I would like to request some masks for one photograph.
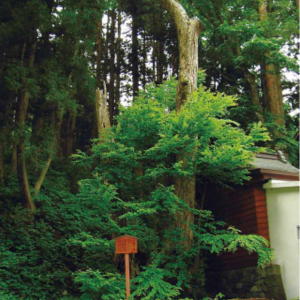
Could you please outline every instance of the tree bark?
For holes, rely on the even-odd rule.
[[[250,95],[252,104],[257,108],[256,114],[259,121],[263,122],[264,120],[263,113],[263,109],[262,105],[260,101],[259,93],[255,75],[251,73],[247,70],[245,70],[244,73],[245,78],[247,83],[249,87]]]
[[[201,30],[200,22],[198,18],[189,18],[185,10],[177,1],[173,0],[162,0],[165,6],[171,15],[175,23],[177,31],[177,35],[179,46],[179,81],[177,89],[176,104],[177,111],[178,111],[187,99],[190,94],[197,88],[198,57],[198,38],[200,34]]]
[[[266,90],[267,108],[270,113],[272,113],[275,118],[275,122],[280,125],[283,126],[285,125],[284,115],[283,100],[281,82],[280,74],[279,69],[275,64],[266,64],[265,66],[265,70],[264,74],[265,78]]]
[[[36,197],[39,193],[43,183],[44,183],[46,176],[51,164],[52,160],[52,156],[50,153],[49,156],[43,168],[42,169],[38,178],[36,181],[34,188],[34,194]]]
[[[162,39],[159,39],[157,42],[157,78],[156,82],[159,84],[161,84],[163,81],[164,77],[164,73],[165,61],[166,61],[164,51],[164,43]]]
[[[53,156],[55,155],[56,151],[56,146],[58,143],[59,139],[59,135],[61,127],[63,115],[63,110],[57,109],[57,111],[52,113],[52,122],[53,138],[52,143],[50,146],[48,158],[41,171],[38,178],[35,183],[34,188],[34,195],[36,196],[38,195],[43,184],[46,178],[46,176],[53,160]]]
[[[16,123],[20,132],[20,136],[19,140],[17,144],[17,171],[19,183],[20,185],[25,202],[25,206],[32,212],[35,212],[36,208],[33,200],[31,195],[27,171],[25,155],[25,127],[30,96],[26,82],[24,81],[23,91],[19,97],[18,102],[16,118]],[[31,46],[28,59],[28,68],[32,68],[34,61],[35,57],[36,43],[34,42]]]
[[[16,175],[17,173],[17,151],[16,144],[13,144],[12,147],[11,162],[11,170],[12,174]]]
[[[196,90],[197,86],[198,56],[198,39],[201,29],[200,21],[196,18],[189,18],[183,7],[176,0],[162,0],[163,3],[168,11],[171,15],[175,23],[177,31],[177,35],[179,46],[179,75],[176,99],[176,110],[179,111],[188,98],[191,93]],[[190,208],[195,208],[195,193],[196,183],[195,176],[182,176],[175,178],[175,191],[177,196],[186,202]],[[193,234],[191,226],[194,222],[194,216],[190,211],[186,210],[178,215],[178,225],[183,231],[186,238],[185,247],[190,248],[193,238]],[[194,153],[183,153],[177,156],[177,161],[181,161],[184,167],[186,167]]]
[[[156,45],[155,50],[156,48],[156,66],[157,70],[156,71],[156,75],[157,75],[155,80],[157,84],[161,84],[163,82],[164,78],[164,72],[167,68],[166,64],[165,45],[165,34],[163,25],[161,21],[163,17],[163,14],[157,14],[154,16],[155,28],[155,33],[154,37]]]
[[[110,122],[112,125],[114,121],[114,117],[116,114],[116,105],[115,92],[116,70],[115,62],[116,54],[116,41],[115,43],[116,11],[111,9],[110,13],[111,21],[109,39],[109,50],[110,54],[109,67],[110,71],[109,75],[108,94],[108,105],[110,118]]]
[[[142,80],[142,86],[144,90],[145,90],[147,79],[147,62],[148,64],[147,55],[147,50],[146,39],[146,35],[144,31],[143,33],[142,51],[142,62],[141,66]]]
[[[66,115],[66,117],[63,123],[63,127],[62,136],[63,137],[62,141],[63,145],[62,146],[64,158],[69,156],[73,153],[75,141],[76,123],[77,115],[76,111],[69,111]]]
[[[4,182],[4,174],[5,176],[4,171],[4,149],[2,141],[0,141],[0,184],[1,186]]]
[[[102,16],[101,16],[96,25],[97,29],[96,38],[96,77],[98,87],[99,85],[103,80],[103,69],[101,68],[103,56],[103,45],[102,26]]]
[[[139,46],[138,37],[138,27],[136,9],[134,6],[132,13],[132,45],[131,62],[132,70],[133,90],[133,96],[137,96],[139,88],[139,63],[138,50]]]
[[[98,137],[100,141],[103,139],[105,130],[111,127],[111,126],[107,104],[107,94],[106,89],[104,83],[104,90],[96,89],[95,109],[96,113],[97,129]]]
[[[152,55],[151,59],[152,67],[152,81],[155,82],[157,77],[156,70],[157,72],[156,64],[157,66],[157,54],[156,56],[157,48],[157,44],[153,39],[152,44]]]
[[[264,62],[266,63],[262,66],[263,72],[263,78],[265,86],[265,91],[266,107],[269,112],[275,117],[275,122],[279,125],[284,126],[285,124],[284,115],[283,100],[281,83],[280,72],[279,67],[272,63]],[[261,0],[258,7],[259,17],[262,22],[266,21],[268,17],[268,0]],[[269,53],[265,53],[265,59],[268,60],[269,58]],[[277,135],[275,132],[275,136]]]
[[[118,12],[117,23],[117,51],[116,55],[117,59],[116,68],[116,77],[115,96],[115,109],[114,114],[115,116],[118,115],[119,111],[120,100],[121,90],[121,62],[122,58],[121,47],[122,40],[121,37],[121,33],[122,17],[120,12]]]

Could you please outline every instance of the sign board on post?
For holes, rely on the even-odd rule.
[[[137,253],[137,238],[129,235],[125,235],[123,236],[117,237],[115,240],[115,253],[118,254],[132,254]]]
[[[137,253],[137,238],[129,235],[126,235],[118,237],[115,240],[115,253],[118,254],[124,254],[125,266],[126,289],[126,299],[129,299],[130,295],[130,271],[129,258],[129,254],[132,254]]]

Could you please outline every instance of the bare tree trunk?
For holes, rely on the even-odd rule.
[[[280,73],[279,68],[275,64],[266,62],[263,68],[264,72],[263,73],[265,86],[265,90],[266,94],[265,96],[267,101],[266,106],[267,110],[274,116],[277,124],[283,126],[285,125],[284,115],[283,100],[281,82]],[[258,9],[259,13],[259,17],[261,21],[266,21],[268,17],[268,0],[260,0]],[[269,53],[265,53],[266,59],[270,58],[269,57]]]
[[[176,0],[162,0],[166,8],[171,15],[174,21],[176,26],[179,45],[179,78],[176,99],[176,110],[179,111],[187,100],[189,95],[197,88],[198,55],[198,39],[201,29],[200,21],[196,18],[189,18],[183,7]],[[196,183],[195,176],[182,176],[175,178],[175,191],[177,196],[186,202],[190,208],[195,208],[195,193]],[[191,226],[194,222],[194,216],[190,211],[186,210],[178,216],[178,224],[182,229],[186,237],[186,247],[190,247],[193,239],[193,234]],[[182,162],[184,168],[193,157],[193,153],[184,153],[177,156],[177,160]]]

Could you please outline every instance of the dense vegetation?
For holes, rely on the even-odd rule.
[[[174,187],[177,178],[196,178],[199,183],[212,182],[222,185],[241,184],[248,179],[248,169],[255,152],[278,149],[289,151],[291,163],[297,164],[297,116],[288,114],[298,106],[298,91],[291,79],[280,76],[280,71],[295,71],[297,23],[295,3],[287,0],[269,1],[181,1],[191,16],[198,16],[204,28],[199,41],[199,66],[205,70],[198,74],[198,90],[191,94],[179,111],[175,109],[176,89],[178,72],[178,45],[175,28],[170,16],[157,1],[144,1],[2,0],[0,6],[0,200],[0,299],[124,299],[123,263],[120,257],[114,255],[113,237],[127,233],[139,237],[139,252],[132,261],[133,281],[133,296],[137,299],[199,299],[206,296],[205,285],[206,258],[208,253],[232,252],[241,247],[258,254],[258,263],[262,265],[269,262],[271,254],[264,239],[254,235],[243,235],[236,229],[214,219],[212,213],[203,209],[201,197],[196,199],[195,206],[191,207],[179,197]],[[109,117],[113,126],[99,136],[95,107],[95,91],[106,87]],[[289,93],[283,102],[282,89]],[[276,89],[270,90],[270,81],[276,85]],[[189,154],[189,160],[179,158]],[[124,107],[126,100],[133,103]]]

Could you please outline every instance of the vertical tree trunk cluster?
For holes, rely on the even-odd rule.
[[[97,88],[101,89],[101,94],[105,93],[109,112],[110,123],[115,125],[115,121],[114,117],[118,114],[120,101],[121,77],[122,46],[121,31],[122,19],[120,11],[112,9],[107,14],[108,19],[106,29],[106,36],[104,40],[103,33],[102,16],[97,23],[96,52],[96,70]],[[96,97],[96,103],[97,101],[97,95]]]
[[[120,98],[136,96],[140,87],[145,87],[147,83],[153,82],[160,84],[169,75],[178,76],[178,83],[176,101],[176,108],[179,112],[188,97],[196,88],[198,63],[198,39],[201,27],[198,19],[189,17],[178,0],[163,0],[151,3],[146,1],[149,5],[143,7],[136,1],[117,1],[117,8],[110,5],[99,5],[90,9],[89,13],[97,15],[97,19],[90,18],[94,24],[82,30],[73,31],[67,19],[53,24],[53,28],[43,30],[49,25],[38,19],[46,12],[37,10],[36,23],[23,23],[28,30],[26,36],[21,36],[17,39],[11,38],[17,45],[0,45],[0,70],[6,95],[1,96],[1,117],[5,126],[9,128],[7,132],[1,130],[0,137],[4,142],[0,144],[0,182],[5,183],[10,170],[17,176],[26,206],[34,212],[35,208],[33,193],[38,194],[54,157],[41,149],[41,167],[36,167],[26,155],[25,128],[29,136],[37,136],[38,127],[46,131],[48,125],[48,121],[35,127],[35,123],[40,116],[41,111],[54,110],[61,117],[55,121],[58,126],[49,126],[50,131],[58,132],[55,136],[59,160],[68,157],[78,148],[85,149],[90,138],[100,134],[99,108],[104,102],[108,104],[109,120],[101,121],[104,127],[113,125],[119,110]],[[272,57],[272,53],[266,51],[262,64],[257,58],[256,65],[261,64],[261,78],[257,78],[260,73],[250,71],[249,62],[246,58],[244,67],[232,60],[220,57],[220,66],[214,65],[209,74],[207,84],[214,83],[216,90],[227,91],[229,82],[237,78],[236,90],[248,93],[253,104],[258,108],[257,118],[263,122],[266,112],[272,113],[278,126],[285,126],[283,100],[280,73],[280,67]],[[212,25],[208,30],[213,30],[224,24],[225,18],[222,14],[223,5],[208,2],[207,9],[195,3],[193,8]],[[175,179],[176,194],[193,208],[195,200],[195,181],[193,177]],[[249,12],[257,8],[258,18],[255,12],[251,16],[263,25],[274,20],[272,2],[268,0],[260,0],[248,6]],[[209,50],[220,45],[231,45],[235,56],[243,56],[239,38],[231,38],[225,34],[204,42]],[[74,8],[83,13],[82,8],[86,4],[70,4],[64,1],[60,4],[50,1],[47,5],[49,9],[49,21],[56,8],[63,6],[73,12]],[[192,153],[184,153],[176,158],[186,167],[189,159],[193,157]],[[96,104],[92,103],[86,87],[94,85],[94,75],[96,79],[95,93],[92,93]],[[47,99],[49,91],[57,87],[57,99]],[[214,58],[204,52],[203,66]],[[187,223],[193,223],[191,214],[182,217]],[[174,26],[169,26],[170,21],[169,16],[174,20],[177,36],[176,40]],[[281,138],[279,130],[273,130],[274,137]],[[11,14],[7,20],[15,20],[14,12],[7,10]],[[163,3],[169,14],[162,10],[158,3]],[[95,71],[96,74],[84,75],[85,65],[87,73]],[[38,146],[38,139],[28,144]],[[15,82],[19,83],[19,88],[11,87]],[[18,75],[13,78],[7,69]],[[266,41],[270,36],[268,30],[265,34]],[[237,73],[231,76],[230,72],[237,69]],[[56,79],[50,78],[52,73],[56,75]],[[82,25],[79,17],[77,25]],[[132,23],[122,27],[127,21]],[[17,76],[24,78],[18,82]],[[11,83],[6,86],[6,78]],[[61,113],[59,106],[65,107]],[[295,2],[299,9],[299,0]],[[44,142],[48,137],[41,137]],[[33,183],[35,176],[38,182]],[[92,44],[96,47],[90,50]],[[11,125],[6,125],[8,119]]]

